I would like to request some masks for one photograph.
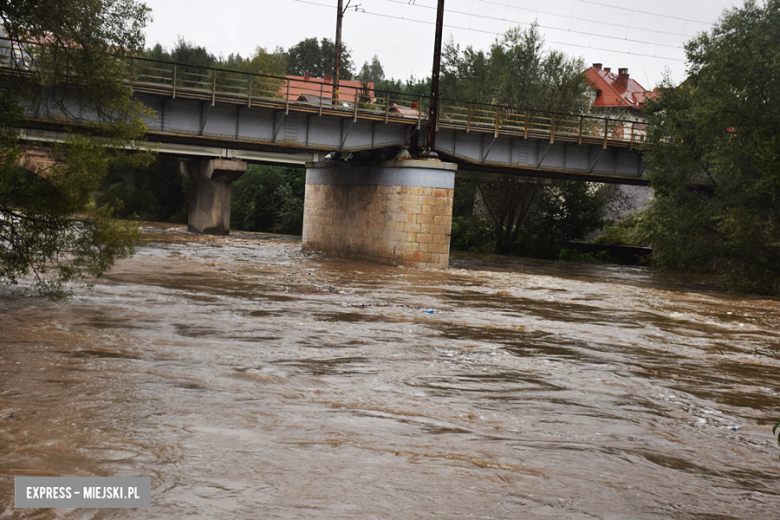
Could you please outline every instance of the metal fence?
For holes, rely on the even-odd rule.
[[[224,103],[257,107],[266,107],[303,112],[338,116],[415,125],[428,125],[429,97],[398,92],[373,90],[364,84],[359,87],[342,85],[336,94],[330,81],[318,78],[300,79],[211,67],[203,67],[139,57],[127,58],[127,82],[135,92],[205,101],[213,104]],[[633,148],[645,140],[647,125],[643,123],[589,116],[518,108],[510,105],[489,104],[441,98],[435,129],[451,129],[492,134],[495,139],[501,135],[560,141]],[[43,46],[26,43],[22,44],[0,37],[0,69],[30,72]]]

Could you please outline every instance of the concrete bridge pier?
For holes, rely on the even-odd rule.
[[[444,268],[448,267],[454,181],[457,165],[436,160],[394,160],[379,162],[327,162],[307,163],[305,203],[302,245],[304,250],[339,254],[375,262],[421,268]]]
[[[239,160],[213,159],[181,162],[180,172],[191,181],[188,222],[189,231],[203,234],[222,235],[228,235],[230,228],[230,216],[231,184],[246,172],[247,163]]]

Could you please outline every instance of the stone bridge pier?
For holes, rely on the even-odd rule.
[[[229,235],[230,226],[231,184],[246,172],[247,163],[239,160],[214,159],[181,162],[180,172],[191,181],[188,221],[188,230],[197,233],[217,235]]]
[[[396,159],[382,162],[319,162],[307,164],[304,220],[302,246],[304,250],[334,253],[375,262],[421,268],[444,268],[448,267],[454,181],[457,165],[433,160]]]

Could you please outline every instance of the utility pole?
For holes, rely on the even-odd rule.
[[[435,147],[436,128],[439,115],[439,81],[441,57],[441,51],[443,27],[444,0],[438,0],[437,17],[435,38],[433,67],[431,79],[431,93],[429,107],[427,142],[427,146],[423,156],[427,158],[434,159],[438,159],[438,154],[434,151]]]
[[[342,21],[344,14],[350,7],[352,0],[348,0],[345,8],[343,5],[343,0],[338,0],[337,13],[337,22],[335,50],[335,59],[333,79],[333,105],[337,105],[339,93],[339,82],[341,55],[341,44],[342,40],[341,36],[342,32]],[[358,4],[352,7],[356,12],[365,10],[360,9],[362,4]]]
[[[345,10],[343,7],[343,0],[338,0],[337,13],[337,18],[335,48],[335,61],[333,81],[333,105],[338,105],[339,89],[339,76],[340,72],[341,50],[342,21]]]

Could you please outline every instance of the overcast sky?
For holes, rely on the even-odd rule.
[[[486,50],[498,35],[517,25],[524,27],[537,19],[549,47],[583,58],[588,65],[598,61],[611,68],[629,67],[630,76],[649,89],[658,84],[667,68],[677,83],[686,77],[683,43],[716,22],[725,8],[743,4],[739,0],[445,0],[445,40],[451,35],[460,46]],[[218,56],[237,52],[246,57],[258,46],[271,50],[279,46],[286,49],[307,37],[335,38],[336,0],[144,0],[152,10],[154,19],[147,28],[147,47],[158,43],[171,48],[179,35]],[[420,78],[431,74],[436,0],[352,0],[352,6],[359,5],[357,13],[352,7],[344,16],[343,39],[350,49],[357,68],[377,54],[388,77],[406,79],[412,74]]]

